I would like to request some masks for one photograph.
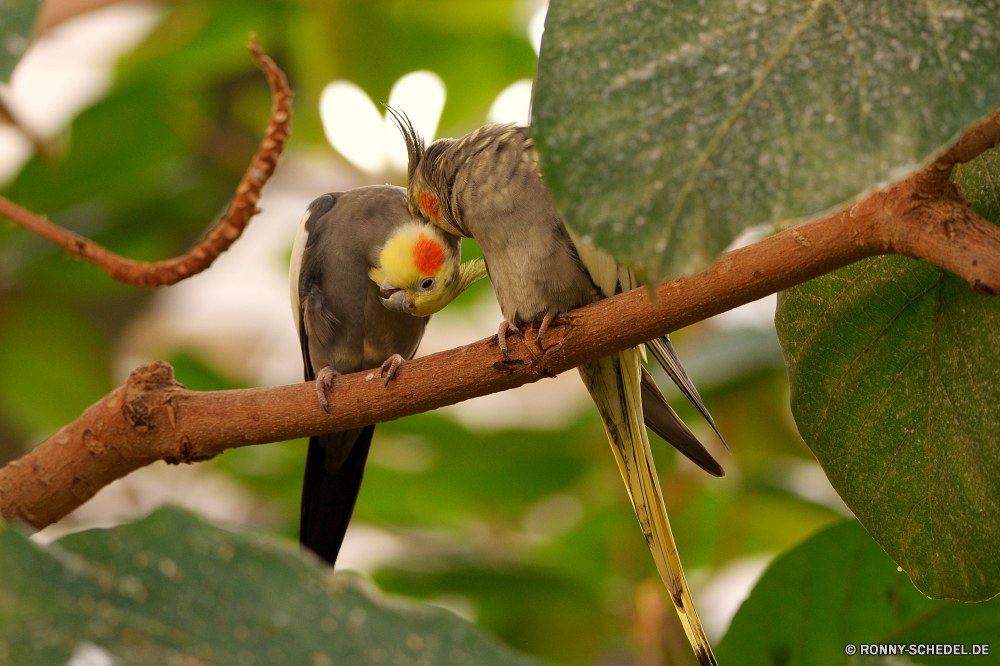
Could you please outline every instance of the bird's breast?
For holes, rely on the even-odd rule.
[[[489,233],[484,240],[478,239],[488,266],[501,309],[506,319],[518,321],[531,321],[549,311],[559,313],[579,307],[595,300],[595,293],[592,281],[577,259],[571,244],[555,229],[528,224],[503,237],[494,239]]]
[[[369,322],[362,344],[364,368],[378,368],[387,358],[397,353],[405,359],[411,358],[416,351],[425,330],[428,318],[415,317],[407,314],[390,311],[378,303],[377,309],[371,305],[365,315],[378,320]]]

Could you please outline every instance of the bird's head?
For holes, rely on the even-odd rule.
[[[391,310],[422,317],[431,315],[441,310],[470,285],[486,275],[485,265],[479,259],[460,264],[460,240],[430,224],[414,221],[398,227],[382,248],[379,259],[379,267],[371,269],[369,276],[380,288],[380,297],[384,306]]]
[[[386,105],[387,111],[402,134],[407,150],[408,159],[407,174],[407,199],[408,209],[412,217],[431,223],[453,234],[460,234],[461,230],[455,223],[448,209],[448,202],[440,199],[449,189],[445,181],[446,169],[441,168],[444,162],[442,152],[455,141],[448,139],[441,139],[427,147],[423,138],[416,130],[404,112]]]

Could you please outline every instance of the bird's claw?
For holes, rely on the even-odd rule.
[[[556,315],[553,311],[547,311],[543,317],[539,327],[536,339],[536,343],[540,351],[545,352],[546,350],[542,344],[543,338],[548,329],[549,325]]]
[[[499,349],[508,363],[512,360],[508,352],[508,348],[506,342],[506,337],[509,331],[519,335],[522,334],[517,326],[505,320],[500,325],[497,333]]]
[[[381,368],[381,376],[386,377],[384,387],[387,387],[389,383],[394,377],[397,370],[404,362],[404,360],[400,354],[394,354],[384,361]]]
[[[318,374],[315,381],[315,388],[318,399],[320,405],[327,414],[331,414],[328,401],[326,397],[326,392],[332,389],[332,379],[342,374],[329,366],[325,366]]]

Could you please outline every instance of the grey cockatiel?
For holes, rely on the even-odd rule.
[[[301,223],[293,247],[290,269],[291,300],[302,351],[306,381],[315,380],[320,404],[325,409],[336,408],[336,399],[327,400],[330,380],[336,376],[379,367],[390,379],[403,359],[412,358],[423,335],[430,314],[442,308],[484,272],[480,264],[460,265],[460,239],[413,220],[408,211],[404,188],[388,186],[373,186],[323,195],[311,203]],[[310,438],[302,497],[300,542],[332,565],[336,561],[357,498],[374,429],[370,426]],[[380,294],[382,255],[393,256],[410,251],[420,251],[420,267],[408,276],[425,284],[418,305],[396,312],[384,307]],[[392,305],[392,294],[387,294],[386,305]]]
[[[505,335],[522,323],[539,321],[538,342],[539,346],[553,316],[639,286],[634,272],[619,264],[609,255],[586,244],[566,227],[541,177],[538,158],[526,128],[491,124],[456,140],[443,139],[426,146],[403,114],[390,109],[405,138],[409,154],[408,199],[410,213],[455,235],[473,238],[478,241],[505,320],[498,331],[501,350],[506,357]],[[701,665],[716,664],[688,591],[667,518],[643,420],[659,434],[710,473],[722,475],[721,468],[666,403],[650,377],[640,365],[639,349],[630,349],[580,367],[579,372],[599,410],[637,516],[657,566]],[[716,427],[680,363],[667,336],[647,343],[648,348],[709,422]]]

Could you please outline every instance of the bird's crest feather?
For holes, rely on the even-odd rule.
[[[419,164],[423,157],[425,148],[425,142],[404,112],[387,105],[384,106],[403,136],[407,150],[408,160],[407,177],[408,183],[412,182]]]

